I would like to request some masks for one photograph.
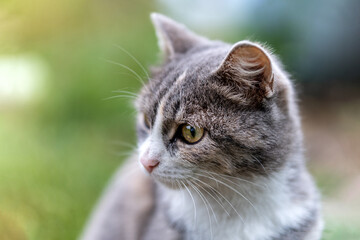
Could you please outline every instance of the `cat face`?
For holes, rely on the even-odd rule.
[[[222,42],[208,40],[192,33],[183,26],[161,15],[153,15],[152,18],[159,38],[160,46],[165,56],[165,63],[155,70],[152,77],[142,91],[136,102],[138,113],[137,125],[140,165],[157,180],[172,188],[182,187],[183,181],[192,178],[201,178],[205,175],[220,174],[250,178],[271,173],[281,168],[289,151],[298,143],[294,141],[299,133],[296,121],[292,118],[291,87],[289,82],[269,53],[259,45],[246,41],[240,42],[232,46]]]

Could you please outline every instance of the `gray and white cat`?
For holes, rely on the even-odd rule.
[[[212,41],[195,34],[180,24],[162,15],[152,14],[152,18],[165,60],[162,66],[154,69],[151,78],[141,91],[136,102],[138,113],[137,127],[138,137],[138,151],[114,178],[93,215],[81,239],[88,240],[92,239],[103,240],[171,239],[206,240],[215,239],[228,240],[315,240],[320,238],[323,226],[319,203],[319,195],[306,168],[303,153],[301,126],[291,81],[276,57],[260,44],[244,41],[232,45],[219,41]]]

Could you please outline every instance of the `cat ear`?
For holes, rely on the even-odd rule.
[[[236,81],[238,86],[245,92],[245,97],[250,98],[255,98],[258,100],[265,98],[270,98],[274,93],[273,85],[274,83],[274,79],[271,60],[267,52],[260,45],[246,41],[240,41],[233,46],[217,70],[217,74],[225,79]]]
[[[195,46],[202,43],[206,41],[206,39],[200,36],[199,36],[192,32],[183,25],[163,15],[156,13],[151,13],[151,19],[155,28],[158,39],[158,43],[161,50],[167,58],[171,58],[177,53],[184,53]]]

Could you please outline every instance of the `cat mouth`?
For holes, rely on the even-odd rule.
[[[165,174],[152,172],[152,176],[155,180],[168,187],[172,189],[181,189],[185,187],[187,185],[188,177],[182,175],[176,174],[177,175],[171,174]]]
[[[195,185],[196,187],[205,188],[215,189],[218,185],[219,180],[215,180],[214,176],[208,177],[203,174],[197,174],[196,171],[171,171],[168,170],[164,171],[155,171],[151,173],[151,176],[154,180],[171,189],[184,189]]]

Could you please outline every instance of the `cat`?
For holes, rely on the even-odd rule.
[[[83,240],[95,239],[100,240],[175,239],[198,240],[313,240],[320,239],[323,226],[319,194],[305,166],[301,126],[292,82],[277,58],[261,44],[242,40],[232,45],[219,41],[209,40],[192,32],[183,25],[161,14],[153,13],[151,18],[155,28],[164,62],[161,66],[152,69],[152,76],[142,89],[135,104],[138,111],[137,124],[138,150],[128,162],[115,176],[96,209],[82,237]]]

